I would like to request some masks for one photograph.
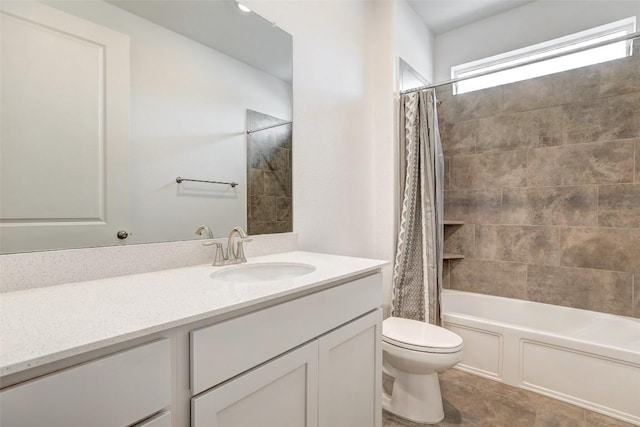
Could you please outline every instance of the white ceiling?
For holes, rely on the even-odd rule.
[[[441,34],[454,29],[465,25],[509,10],[531,2],[534,0],[408,0],[411,6],[435,35]]]
[[[234,0],[201,1],[193,0],[168,1],[164,0],[106,0],[111,4],[201,43],[288,82],[292,81],[292,37],[255,13],[244,13],[238,9]]]

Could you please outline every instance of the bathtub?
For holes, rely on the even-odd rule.
[[[640,320],[590,311],[459,291],[445,290],[442,296],[443,326],[461,336],[464,341],[463,360],[457,365],[458,369],[533,391],[640,426]]]

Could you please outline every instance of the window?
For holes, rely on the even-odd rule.
[[[633,40],[624,41],[569,54],[575,49],[612,39],[635,32],[636,16],[626,19],[546,42],[491,57],[452,67],[452,79],[469,76],[516,65],[521,63],[567,52],[567,54],[559,57],[546,60],[462,81],[453,85],[454,94],[460,94],[486,88],[529,79],[568,70],[621,58],[632,54]]]

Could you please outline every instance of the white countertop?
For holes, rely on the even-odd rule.
[[[314,265],[317,269],[309,274],[286,280],[254,283],[225,283],[213,280],[209,276],[212,272],[231,267],[216,267],[204,265],[19,291],[0,294],[0,376],[4,376],[94,350],[264,302],[273,301],[339,280],[378,270],[387,263],[382,261],[297,251],[251,258],[247,263],[278,262],[294,262]]]

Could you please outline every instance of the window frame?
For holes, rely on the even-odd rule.
[[[473,79],[468,73],[480,73],[491,67],[502,65],[509,67],[513,62],[527,59],[534,56],[544,54],[551,56],[558,50],[582,43],[598,39],[624,30],[627,35],[636,31],[636,16],[627,18],[579,32],[522,48],[457,65],[451,67],[451,78],[455,79],[468,76]],[[453,83],[453,94],[455,95],[498,86],[494,85],[459,93],[457,83]],[[633,40],[628,40],[626,56],[630,56],[632,52]],[[566,55],[572,54],[573,50],[566,50]],[[503,71],[501,67],[497,67],[494,72]],[[555,72],[537,75],[538,78]],[[503,84],[513,83],[505,81]],[[542,57],[540,62],[545,61]]]

